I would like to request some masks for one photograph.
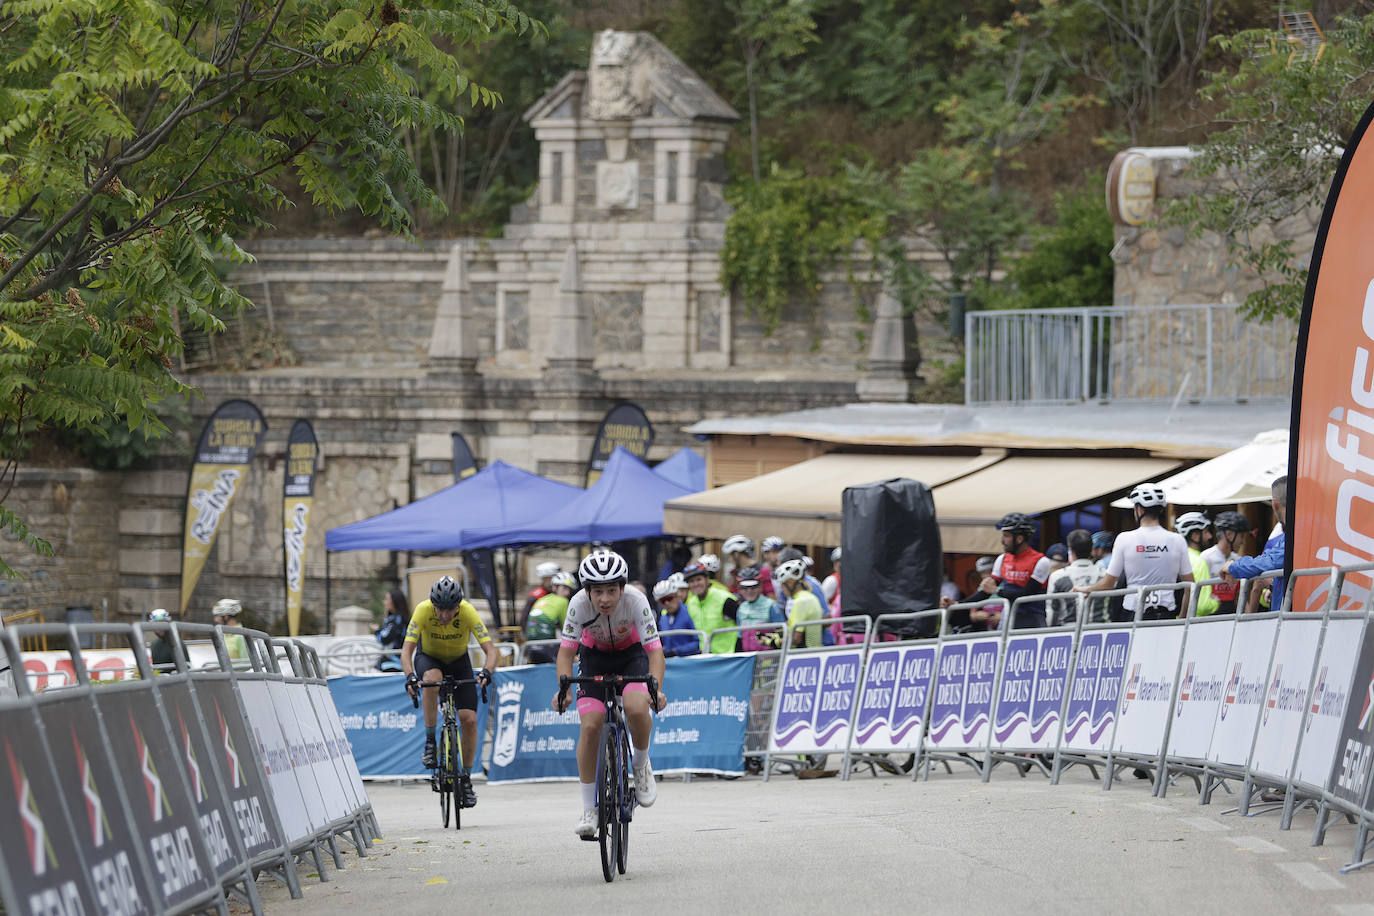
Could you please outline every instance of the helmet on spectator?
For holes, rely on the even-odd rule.
[[[752,540],[743,535],[735,535],[726,539],[722,547],[723,552],[728,555],[738,552],[752,555],[754,546]]]
[[[163,622],[171,620],[171,615],[166,609],[158,608],[150,612],[148,618],[149,622]]]
[[[683,570],[682,575],[684,582],[686,582],[697,576],[703,576],[709,578],[711,572],[706,566],[699,562],[692,562]]]
[[[659,601],[668,596],[677,597],[677,589],[674,583],[670,580],[661,580],[655,584],[652,591],[655,601]]]
[[[1056,542],[1049,547],[1045,552],[1045,556],[1054,561],[1064,562],[1068,562],[1068,549],[1065,544]]]
[[[976,571],[986,575],[992,571],[996,562],[996,558],[989,556],[985,556],[979,558],[976,562],[975,567]]]
[[[841,562],[842,548],[836,546],[830,553],[829,558],[832,564]]]
[[[1224,530],[1243,533],[1252,530],[1247,518],[1240,512],[1230,510],[1219,513],[1214,523],[1214,527],[1218,530]]]
[[[760,572],[758,566],[749,566],[738,572],[737,584],[741,587],[755,587],[761,585]]]
[[[445,575],[434,583],[430,591],[430,601],[437,610],[449,610],[457,607],[463,601],[464,596],[461,586],[450,576]]]
[[[241,613],[242,608],[241,603],[238,599],[230,598],[222,598],[215,603],[212,610],[212,616],[233,617],[238,617]]]
[[[561,571],[552,576],[552,585],[556,587],[559,586],[564,586],[576,591],[578,587],[576,578],[570,573]]]
[[[999,531],[1011,531],[1015,533],[1033,534],[1035,530],[1035,522],[1028,516],[1019,512],[1012,512],[1003,516],[996,526]]]
[[[553,577],[562,571],[559,564],[552,562],[545,562],[536,566],[535,573],[540,578]]]
[[[1129,495],[1129,500],[1133,506],[1144,507],[1161,507],[1167,504],[1167,497],[1162,487],[1152,483],[1138,485],[1132,489]]]
[[[1191,532],[1204,530],[1212,524],[1203,512],[1187,512],[1177,517],[1175,521],[1175,531],[1186,538]]]
[[[768,536],[763,539],[760,544],[761,551],[775,551],[780,550],[786,546],[786,542],[780,537],[776,536]]]
[[[1096,548],[1109,549],[1113,547],[1114,541],[1116,536],[1114,532],[1103,530],[1092,533],[1091,538],[1092,546]]]
[[[686,578],[682,572],[676,572],[671,575],[665,581],[670,582],[677,589],[683,589],[687,587]]]
[[[814,566],[814,560],[808,555],[806,555],[801,558],[805,566],[808,571]]]
[[[775,578],[781,583],[786,583],[803,580],[806,574],[806,567],[802,559],[795,559],[781,564],[775,574]]]
[[[580,580],[587,585],[616,583],[623,584],[628,580],[628,563],[617,553],[608,550],[591,553],[581,561],[578,573]]]
[[[719,572],[720,568],[720,561],[718,556],[714,554],[704,554],[697,558],[697,562],[704,567],[713,575]]]

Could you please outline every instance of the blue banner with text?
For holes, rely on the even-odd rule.
[[[422,711],[412,706],[412,701],[405,691],[403,674],[330,677],[328,683],[360,774],[367,777],[428,775],[421,762],[425,732]],[[480,761],[485,728],[478,728],[474,761]],[[481,702],[479,692],[478,722],[486,722],[487,706]]]

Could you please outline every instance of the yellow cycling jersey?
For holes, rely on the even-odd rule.
[[[418,650],[430,657],[446,663],[464,655],[467,650],[470,636],[475,636],[479,643],[490,642],[490,637],[486,627],[474,607],[465,600],[460,602],[457,613],[450,626],[441,625],[437,619],[432,602],[425,600],[417,606],[406,631],[405,642],[418,643]]]

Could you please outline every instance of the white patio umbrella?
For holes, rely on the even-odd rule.
[[[1276,429],[1260,433],[1248,444],[1182,471],[1157,483],[1164,489],[1170,503],[1182,505],[1224,505],[1266,501],[1271,499],[1271,482],[1287,473],[1289,452],[1289,430]],[[1129,500],[1122,497],[1111,504],[1119,508],[1130,508]]]

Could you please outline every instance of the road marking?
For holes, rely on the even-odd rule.
[[[1225,831],[1230,829],[1229,825],[1203,817],[1191,817],[1181,819],[1182,823],[1204,832],[1214,832]]]
[[[1240,849],[1260,854],[1282,853],[1286,851],[1283,847],[1255,836],[1241,836],[1233,840],[1234,845]]]
[[[1279,863],[1277,867],[1286,873],[1294,880],[1309,890],[1319,891],[1344,889],[1344,885],[1332,875],[1310,862],[1291,862],[1289,863]]]

